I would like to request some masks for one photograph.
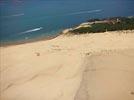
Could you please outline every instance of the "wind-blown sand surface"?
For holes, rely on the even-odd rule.
[[[7,47],[0,47],[1,64],[0,62],[1,70],[0,68],[1,77],[0,81],[1,87],[0,91],[1,95],[1,100],[134,100],[134,31],[123,31],[121,32],[110,32],[102,33],[67,36],[62,35],[54,39],[46,41],[41,41],[37,42],[11,46]]]

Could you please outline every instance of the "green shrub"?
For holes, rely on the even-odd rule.
[[[70,32],[77,34],[91,33],[95,33],[109,31],[125,30],[133,30],[134,28],[134,17],[130,18],[121,17],[117,18],[119,17],[115,17],[112,19],[113,18],[108,19],[104,19],[109,21],[110,22],[105,23],[101,22],[103,23],[95,23],[90,26],[92,27],[82,27],[78,29],[74,29],[74,30]],[[111,21],[116,21],[114,20],[118,18],[120,21],[121,22],[112,23]],[[97,21],[99,20],[98,18]],[[103,21],[105,20],[100,20]]]

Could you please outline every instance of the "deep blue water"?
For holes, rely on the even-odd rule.
[[[51,36],[56,35],[64,29],[67,28],[72,27],[85,21],[86,21],[91,18],[100,18],[118,16],[133,16],[134,14],[134,0],[0,0],[0,38],[1,42],[11,42],[20,40],[31,39],[35,39],[40,37]]]

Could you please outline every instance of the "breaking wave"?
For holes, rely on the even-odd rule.
[[[21,14],[17,14],[6,16],[1,16],[4,18],[16,17],[23,16],[25,14],[23,13],[19,13]]]
[[[84,11],[77,12],[65,14],[66,15],[76,15],[89,13],[101,12],[102,10],[103,9],[98,9],[96,10]]]
[[[33,32],[38,31],[44,28],[42,27],[38,27],[40,28],[31,29],[20,33],[19,35],[20,35]]]

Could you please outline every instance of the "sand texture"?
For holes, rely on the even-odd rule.
[[[116,32],[110,32],[94,34],[74,35],[67,36],[63,35],[57,37],[51,40],[34,42],[35,43],[29,43],[23,44],[4,47],[0,47],[0,76],[1,74],[0,81],[0,100],[134,100],[134,31],[120,31]]]

